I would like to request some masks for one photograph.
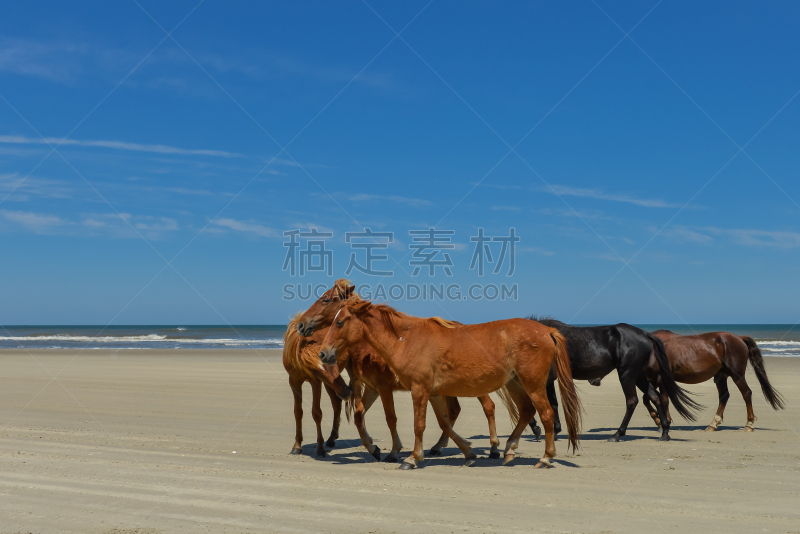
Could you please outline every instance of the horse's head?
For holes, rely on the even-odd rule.
[[[338,396],[345,401],[350,399],[352,392],[351,388],[347,384],[342,377],[340,373],[341,368],[338,364],[336,355],[334,357],[333,364],[326,364],[320,356],[317,368],[312,371],[315,376],[331,387]],[[346,351],[340,351],[338,359],[342,359]]]
[[[354,286],[347,279],[339,279],[334,283],[333,287],[326,291],[299,319],[296,327],[299,334],[304,337],[310,336],[317,330],[325,328],[332,324],[336,312],[342,307],[343,303],[353,298],[358,299]]]
[[[363,340],[363,324],[359,317],[350,310],[348,305],[341,307],[336,313],[327,334],[321,344],[319,355],[320,361],[325,365],[334,365],[340,357],[356,344]]]

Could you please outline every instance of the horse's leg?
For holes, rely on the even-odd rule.
[[[290,454],[294,455],[298,455],[302,454],[302,440],[303,442],[302,425],[303,412],[302,405],[302,386],[305,381],[303,377],[291,374],[289,376],[289,381],[292,391],[294,399],[294,413],[296,424],[296,437],[295,442],[291,450]]]
[[[460,414],[461,408],[457,397],[446,396],[445,399],[448,416],[452,426]],[[439,439],[431,448],[427,456],[437,456],[441,455],[441,450],[449,443],[449,437],[444,431]]]
[[[326,384],[324,384],[325,389],[330,399],[334,414],[333,419],[333,424],[330,436],[325,443],[325,445],[331,448],[335,448],[335,441],[339,436],[339,430],[341,419],[342,405],[343,401],[338,396],[332,388]]]
[[[752,393],[745,379],[744,374],[745,370],[743,369],[740,375],[732,375],[734,382],[739,389],[746,405],[747,413],[747,422],[743,430],[750,432],[754,432],[754,427],[755,417],[752,405]]]
[[[312,417],[316,425],[317,435],[317,446],[316,457],[326,457],[326,452],[324,446],[324,441],[321,424],[322,422],[321,395],[322,385],[320,381],[314,380],[310,382],[312,387]]]
[[[527,425],[526,421],[532,420],[535,414],[535,410],[527,393],[523,388],[511,390],[513,400],[517,407],[520,416],[517,425],[509,436],[504,453],[504,459],[502,465],[506,465],[514,459],[520,438]]]
[[[499,450],[498,450],[500,443],[499,438],[497,437],[495,413],[495,404],[491,399],[489,395],[485,395],[477,398],[481,403],[484,412],[488,422],[490,437],[490,443],[491,447],[490,451],[489,458],[496,459],[500,457]]]
[[[361,439],[362,443],[367,450],[376,460],[380,461],[380,449],[373,442],[372,438],[368,433],[365,424],[365,415],[379,395],[377,391],[371,388],[365,388],[362,396],[358,400],[357,406],[353,416],[355,425]]]
[[[670,426],[670,421],[668,416],[665,411],[665,405],[663,405],[664,396],[660,396],[656,386],[645,378],[644,374],[640,374],[637,378],[636,383],[639,388],[643,393],[643,397],[654,404],[656,412],[656,417],[660,423],[659,427],[662,431],[662,435],[659,439],[662,441],[667,441],[670,439],[668,434]],[[668,396],[666,398],[668,403]]]
[[[424,457],[423,448],[423,436],[426,424],[426,415],[428,402],[430,395],[429,390],[420,385],[416,385],[411,388],[412,401],[414,412],[414,421],[415,443],[414,448],[410,456],[406,458],[399,468],[405,470],[411,469],[416,467],[418,463],[423,461]]]
[[[477,459],[477,455],[472,450],[471,443],[461,437],[453,430],[446,401],[442,395],[434,395],[430,397],[430,402],[436,416],[439,425],[443,432],[447,434],[462,451],[465,456],[465,466],[470,466],[474,464]]]
[[[556,395],[555,385],[554,381],[548,380],[547,389],[547,394],[548,400],[553,410],[554,414],[554,427],[553,431],[554,435],[554,439],[557,439],[556,435],[561,432],[562,428],[561,427],[560,420],[558,412],[558,399]]]
[[[637,379],[637,385],[643,394],[642,397],[643,402],[651,417],[658,428],[661,428],[661,422],[657,412],[652,403],[648,394],[648,385],[650,384],[645,381],[642,385],[639,379]]]
[[[657,382],[657,390],[660,396],[663,413],[667,421],[669,427],[673,421],[670,413],[669,406],[670,402],[669,397],[665,389],[662,385],[661,379],[662,378],[658,377]],[[655,384],[653,387],[655,388]]]
[[[402,444],[397,429],[397,419],[393,399],[393,392],[391,386],[381,388],[379,392],[384,409],[387,425],[392,436],[392,449],[389,454],[384,458],[383,462],[396,462],[398,453],[402,448]]]
[[[619,373],[620,382],[626,399],[626,412],[621,424],[617,431],[607,440],[610,442],[619,442],[621,436],[626,434],[627,427],[639,401],[636,391],[636,373],[630,369]]]
[[[546,388],[541,388],[541,390],[534,390],[530,395],[531,400],[536,410],[540,414],[540,419],[545,430],[545,454],[535,466],[537,468],[545,467],[550,468],[550,460],[556,456],[554,428],[554,411],[549,402],[547,397]]]
[[[730,397],[730,395],[727,384],[728,374],[721,370],[714,377],[715,384],[718,390],[719,398],[719,405],[715,416],[711,424],[706,429],[706,431],[715,431],[718,429],[718,425],[722,423],[724,411],[727,403]]]

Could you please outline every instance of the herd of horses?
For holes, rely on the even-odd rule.
[[[707,431],[718,430],[729,396],[727,381],[730,377],[741,393],[747,408],[746,432],[755,430],[751,391],[744,377],[749,360],[767,402],[776,410],[784,407],[783,397],[770,385],[760,350],[752,338],[723,332],[683,336],[664,330],[649,333],[628,324],[586,327],[572,326],[550,318],[530,317],[467,325],[437,317],[421,318],[407,315],[391,307],[361,299],[350,282],[341,278],[304,313],[291,320],[284,337],[283,361],[294,397],[296,436],[291,454],[302,454],[302,384],[310,382],[313,396],[312,413],[317,432],[317,457],[324,457],[337,440],[343,402],[349,417],[350,411],[364,447],[379,462],[382,454],[366,430],[365,414],[380,396],[392,439],[392,448],[382,461],[396,462],[402,446],[398,433],[393,391],[410,391],[413,403],[415,444],[412,453],[400,464],[401,469],[413,469],[423,460],[423,439],[429,402],[443,433],[427,454],[436,457],[451,439],[464,454],[467,467],[478,459],[469,442],[452,430],[461,408],[457,397],[477,397],[487,418],[491,446],[489,458],[500,458],[495,419],[495,405],[488,394],[496,392],[508,410],[514,426],[505,446],[503,465],[513,460],[521,435],[529,424],[538,442],[542,434],[534,416],[537,412],[545,433],[545,453],[535,467],[549,467],[555,455],[555,438],[562,431],[554,383],[558,382],[569,445],[575,450],[580,440],[582,408],[573,380],[586,380],[595,385],[616,369],[627,404],[622,423],[608,441],[620,441],[639,402],[637,387],[650,414],[661,431],[660,440],[669,440],[670,402],[682,417],[694,422],[695,412],[703,408],[677,383],[696,384],[713,378],[719,394],[719,407]],[[325,442],[322,431],[321,392],[324,386],[334,409],[333,430]],[[340,374],[346,369],[351,380],[348,385]]]

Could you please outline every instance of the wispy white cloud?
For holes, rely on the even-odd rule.
[[[264,237],[282,237],[282,233],[275,230],[253,222],[246,222],[228,218],[219,218],[212,221],[212,224],[241,232],[252,233]]]
[[[540,247],[530,246],[520,246],[516,246],[516,251],[521,252],[529,252],[546,256],[551,256],[555,254],[553,251],[550,251]]]
[[[53,233],[59,228],[72,224],[74,224],[58,216],[47,214],[23,211],[0,210],[0,217],[11,223],[22,227],[27,230],[37,234],[48,234]]]
[[[721,229],[712,227],[705,229],[709,232],[716,235],[727,236],[737,243],[745,246],[768,247],[786,249],[800,246],[800,233],[789,231],[768,231],[752,229]]]
[[[352,196],[347,196],[347,199],[354,202],[371,202],[386,201],[413,206],[428,206],[433,204],[430,201],[422,199],[412,198],[393,195],[361,194],[357,194]]]
[[[21,144],[50,145],[96,147],[130,151],[185,155],[196,155],[226,157],[242,157],[241,154],[217,150],[195,149],[188,149],[158,144],[143,144],[109,140],[84,140],[56,138],[51,137],[43,138],[36,138],[14,135],[0,135],[0,143],[7,144]]]
[[[665,236],[681,242],[691,242],[701,244],[713,243],[715,237],[726,238],[736,244],[753,247],[765,247],[785,249],[800,247],[800,233],[786,230],[782,231],[775,231],[755,229],[726,229],[714,227],[691,228],[683,226],[678,226],[664,231]]]
[[[167,233],[179,230],[178,222],[173,218],[145,215],[134,215],[127,213],[116,214],[112,213],[103,213],[101,214],[81,214],[80,226],[90,235],[117,238],[137,238],[141,236],[149,240],[158,240],[164,238]]]
[[[686,242],[703,243],[708,243],[714,240],[712,237],[708,235],[684,226],[676,226],[665,231],[664,235],[675,240]]]
[[[595,189],[587,189],[556,185],[552,185],[551,188],[543,188],[542,191],[553,193],[562,196],[570,196],[588,198],[633,204],[638,206],[656,208],[680,208],[682,205],[667,202],[659,199],[654,199],[638,198],[630,195],[620,194],[611,194]]]
[[[0,174],[0,201],[13,191],[13,193],[8,198],[9,201],[26,201],[32,196],[36,196],[50,198],[71,198],[73,192],[71,187],[60,181],[41,178],[33,176],[26,178],[18,173],[9,173],[5,174]]]

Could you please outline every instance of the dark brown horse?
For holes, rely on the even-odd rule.
[[[695,335],[681,335],[665,330],[660,330],[652,333],[662,340],[671,365],[673,377],[678,383],[697,384],[713,378],[719,394],[719,407],[713,420],[706,430],[715,431],[723,420],[723,414],[730,395],[727,384],[728,377],[732,378],[742,395],[747,408],[747,420],[744,431],[753,431],[756,418],[752,407],[752,393],[745,379],[746,368],[749,361],[756,375],[766,400],[775,410],[784,408],[784,398],[773,388],[768,379],[760,349],[751,337],[734,335],[728,332],[714,332]],[[668,409],[669,401],[659,381],[660,398],[662,406],[667,418],[671,420]],[[658,363],[652,358],[647,371],[651,375],[657,375]],[[644,401],[657,425],[661,424],[646,396]]]
[[[380,449],[372,443],[363,425],[363,416],[377,397],[381,398],[389,427],[393,437],[393,449],[384,461],[395,462],[402,445],[396,431],[396,418],[393,399],[393,391],[408,391],[384,361],[364,344],[337,355],[339,371],[346,368],[355,381],[352,385],[354,393],[354,420],[365,446],[376,459],[380,459]],[[297,330],[299,334],[321,340],[333,321],[333,317],[345,301],[360,302],[360,298],[355,291],[355,286],[345,279],[338,279],[297,321]],[[487,394],[478,397],[488,423],[490,438],[490,458],[499,458],[499,439],[496,431],[495,404]],[[453,426],[461,410],[458,398],[447,396],[445,401],[448,422]],[[309,372],[331,386],[333,377],[328,377],[323,370],[317,369],[318,361],[308,364]],[[443,432],[440,438],[429,451],[429,456],[438,456],[449,441],[447,433]],[[504,402],[527,402],[516,393],[503,390],[499,394]]]
[[[574,386],[564,339],[556,330],[526,319],[515,319],[472,325],[460,325],[438,318],[419,318],[405,315],[388,306],[353,300],[346,302],[337,313],[319,352],[321,360],[329,364],[336,363],[336,353],[360,342],[367,342],[392,369],[401,383],[411,391],[414,410],[415,445],[412,454],[401,465],[402,469],[414,468],[423,458],[422,445],[427,405],[430,400],[440,426],[464,453],[467,465],[474,463],[476,457],[469,443],[455,434],[445,417],[444,396],[481,396],[500,389],[515,378],[523,386],[540,417],[546,432],[546,450],[537,467],[548,467],[555,456],[553,433],[553,411],[547,399],[546,385],[550,370],[554,362],[562,395],[570,445],[576,447],[579,439],[581,407]],[[519,438],[533,414],[523,406],[519,422],[507,441],[505,463],[513,459]]]

